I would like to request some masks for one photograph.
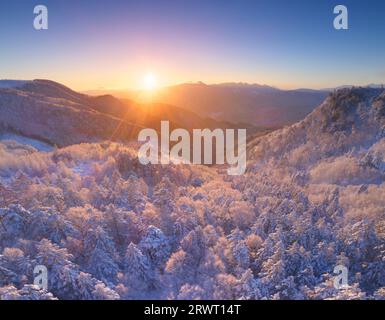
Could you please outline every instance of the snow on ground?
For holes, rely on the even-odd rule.
[[[385,299],[385,176],[383,171],[385,151],[385,94],[375,89],[350,89],[332,94],[324,104],[302,122],[259,138],[251,143],[248,170],[245,175],[230,177],[215,168],[184,165],[140,165],[136,150],[119,143],[85,143],[55,150],[50,153],[38,152],[29,145],[19,145],[15,142],[0,142],[0,299],[21,299],[27,297],[69,299],[295,299]],[[33,267],[45,264],[50,275],[49,292],[32,292],[28,284],[33,283]],[[341,265],[348,267],[348,286],[341,291],[334,286],[334,268]],[[4,186],[1,176],[12,181]],[[12,155],[11,150],[16,150],[20,156]]]
[[[46,152],[50,152],[54,149],[52,145],[46,143],[38,140],[22,136],[17,134],[11,133],[3,133],[5,134],[0,134],[0,141],[14,141],[22,145],[27,145],[32,147],[38,151]]]

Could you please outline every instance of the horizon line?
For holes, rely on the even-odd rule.
[[[385,83],[352,84],[342,84],[334,86],[326,87],[304,87],[304,86],[289,88],[285,88],[278,86],[270,85],[265,83],[238,81],[210,82],[197,81],[187,81],[183,82],[178,82],[174,84],[161,85],[156,89],[154,91],[180,86],[187,85],[194,85],[215,86],[236,85],[253,87],[252,86],[264,87],[277,90],[284,91],[297,91],[302,90],[325,91],[329,91],[346,87],[362,87],[381,86],[385,86]],[[137,92],[144,91],[143,89],[126,87],[122,88],[104,88],[104,87],[88,89],[79,89],[63,81],[54,80],[49,78],[41,78],[37,77],[32,79],[19,79],[1,78],[0,81],[15,81],[25,82],[41,80],[47,81],[51,81],[65,86],[69,88],[74,91],[85,93],[87,92],[108,91],[115,91],[120,92],[124,91],[129,92]]]

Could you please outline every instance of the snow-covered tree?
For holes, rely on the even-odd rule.
[[[171,249],[169,242],[167,238],[160,229],[153,226],[149,226],[145,235],[141,241],[139,247],[143,254],[148,255],[149,259],[153,266],[157,267],[161,267],[168,259],[170,255]]]
[[[124,271],[126,279],[127,286],[131,291],[135,292],[139,292],[145,290],[154,289],[158,287],[158,282],[152,269],[149,261],[147,256],[142,253],[138,247],[131,242],[129,246],[128,246],[124,261]]]

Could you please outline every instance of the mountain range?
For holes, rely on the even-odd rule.
[[[13,131],[29,137],[33,137],[60,146],[64,146],[84,142],[93,142],[105,139],[128,141],[136,138],[139,131],[144,128],[152,128],[159,130],[161,120],[169,120],[171,128],[184,128],[190,131],[195,128],[227,128],[248,127],[251,133],[261,130],[250,125],[244,125],[215,120],[175,106],[159,103],[139,103],[126,99],[119,99],[109,95],[91,96],[76,92],[63,85],[49,80],[13,81],[0,81],[0,127],[4,131]]]
[[[197,83],[190,83],[160,88],[151,95],[151,100],[177,106],[189,111],[194,112],[202,116],[209,117],[220,121],[241,122],[264,127],[276,127],[293,123],[304,118],[308,114],[325,99],[329,92],[325,90],[299,89],[297,90],[282,90],[271,86],[254,84],[240,83],[227,83],[210,85],[201,82]],[[148,95],[142,91],[112,91],[111,93],[117,96],[137,100],[141,100],[146,101]],[[97,94],[104,91],[89,91],[88,94]]]
[[[0,96],[1,121],[26,133],[63,143],[88,142],[50,150],[42,150],[25,144],[32,143],[30,139],[15,139],[9,134],[0,144],[0,299],[248,299],[385,299],[385,91],[380,88],[346,88],[330,93],[323,103],[302,120],[249,141],[248,167],[245,175],[228,176],[222,168],[190,165],[143,165],[138,162],[136,150],[124,140],[120,142],[98,141],[119,122],[119,117],[99,111],[94,98],[77,94],[57,84],[43,81],[35,81],[27,84],[13,83],[16,88],[2,88]],[[45,265],[50,275],[49,291],[39,290],[33,286],[33,268],[37,265]],[[341,289],[334,287],[335,266],[347,267],[349,284]]]

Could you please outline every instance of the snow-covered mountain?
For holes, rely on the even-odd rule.
[[[172,127],[190,130],[194,128],[234,128],[238,125],[205,118],[177,107],[164,104],[139,104],[132,101],[118,99],[108,95],[93,97],[76,92],[58,83],[47,80],[19,81],[10,81],[0,81],[0,129],[9,130],[59,146],[64,146],[84,142],[94,142],[109,139],[121,141],[128,141],[136,138],[139,131],[144,128],[150,128],[159,129],[161,120],[169,120]],[[250,127],[250,133],[258,130]]]
[[[0,143],[0,299],[160,299],[385,299],[385,197],[384,165],[385,151],[384,122],[385,94],[381,89],[342,89],[330,95],[325,102],[301,122],[255,139],[249,143],[250,154],[247,174],[233,178],[224,174],[221,169],[186,165],[141,165],[133,148],[125,144],[110,142],[81,144],[43,152],[15,143]],[[49,277],[48,292],[33,287],[33,268],[37,265],[46,265]],[[345,266],[348,270],[348,285],[341,289],[335,288],[333,271],[336,266]]]
[[[272,162],[295,172],[299,170],[308,170],[309,178],[318,179],[329,182],[352,184],[382,182],[384,177],[384,170],[385,166],[382,152],[385,134],[385,93],[384,89],[366,88],[354,88],[350,89],[342,89],[331,94],[322,105],[303,120],[294,125],[276,131],[266,137],[254,140],[250,145],[250,157],[257,168],[263,163]],[[345,171],[339,174],[333,171],[334,167],[345,167]],[[348,172],[349,169],[354,171]]]

